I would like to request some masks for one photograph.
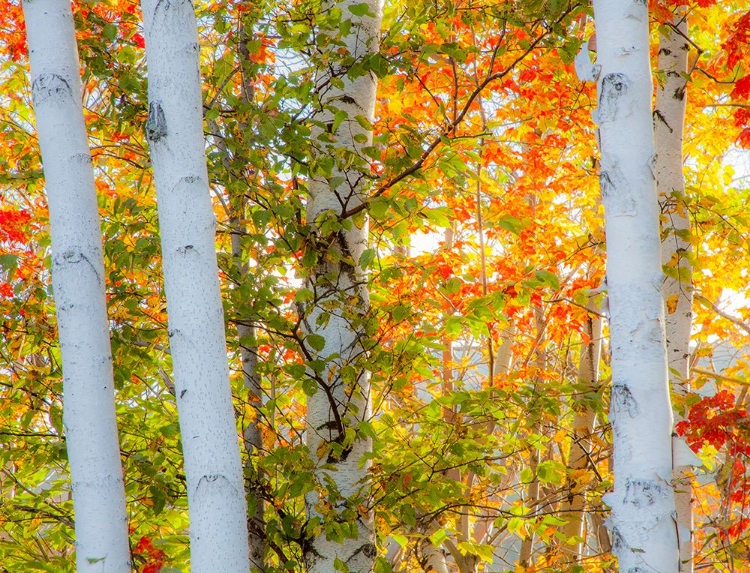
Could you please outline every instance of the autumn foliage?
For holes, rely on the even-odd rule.
[[[375,571],[428,571],[441,558],[451,571],[609,571],[614,567],[602,496],[610,489],[609,354],[606,343],[593,384],[579,379],[581,351],[592,343],[587,328],[593,315],[606,318],[606,247],[599,193],[595,87],[576,78],[573,60],[594,26],[585,3],[445,0],[430,3],[391,1],[385,4],[379,51],[353,72],[378,77],[378,99],[372,145],[363,150],[368,199],[364,207],[331,216],[329,232],[369,220],[370,243],[357,264],[369,273],[370,310],[361,319],[363,352],[343,375],[371,372],[373,413],[348,436],[372,439],[367,499],[348,506],[331,483],[316,483],[304,439],[306,398],[318,390],[308,373],[324,368],[309,351],[321,342],[303,334],[299,309],[319,294],[304,287],[318,238],[306,220],[307,190],[320,122],[316,101],[317,32],[347,20],[332,10],[314,20],[307,2],[196,2],[200,25],[205,131],[239,437],[258,427],[263,448],[243,452],[251,513],[259,503],[264,523],[250,523],[265,536],[267,571],[300,571],[311,531],[344,540],[356,515],[374,511],[378,550]],[[746,341],[750,320],[747,297],[750,118],[750,14],[745,2],[652,1],[654,63],[666,15],[688,14],[690,62],[684,158],[694,281],[693,385],[684,397],[675,397],[676,430],[699,456],[703,466],[695,469],[695,564],[707,570],[743,570],[750,545],[750,438],[748,434]],[[186,490],[171,368],[155,198],[144,127],[148,110],[141,15],[138,3],[128,0],[74,2],[84,89],[82,96],[99,196],[118,414],[134,566],[139,573],[188,570]],[[0,561],[8,571],[72,571],[73,525],[62,413],[62,376],[50,277],[50,243],[42,169],[34,129],[22,17],[17,1],[1,1],[0,11],[0,407]],[[561,506],[575,490],[585,496],[585,550],[571,565]],[[586,468],[573,471],[568,463],[578,415],[594,413]],[[261,397],[248,390],[241,362],[242,348],[253,354]],[[308,520],[304,497],[320,492],[319,512],[338,516],[324,523]],[[525,546],[530,560],[519,563]]]

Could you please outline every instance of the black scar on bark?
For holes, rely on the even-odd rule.
[[[72,89],[68,81],[58,74],[52,73],[46,73],[38,76],[32,83],[32,93],[36,105],[44,102],[49,99],[53,99],[59,101],[72,96]]]
[[[631,391],[626,384],[614,384],[612,390],[612,396],[611,398],[613,410],[617,413],[627,410],[628,414],[631,418],[635,418],[640,413],[638,404],[634,398]]]
[[[627,214],[631,214],[635,212],[635,203],[627,184],[625,176],[616,163],[610,160],[603,160],[601,164],[601,169],[599,178],[602,195],[606,208],[611,210],[613,214],[618,216]]]
[[[61,267],[67,264],[77,264],[83,261],[85,261],[93,271],[98,284],[102,284],[102,280],[96,267],[84,253],[82,247],[78,246],[74,246],[67,250],[54,256],[53,261],[53,265],[57,267]]]
[[[685,84],[675,89],[675,91],[673,97],[676,100],[680,101],[684,100],[686,92],[686,86]]]
[[[670,133],[674,132],[673,128],[668,124],[664,115],[661,111],[657,109],[658,110],[654,110],[653,114],[654,118],[654,123],[655,125],[657,119],[663,123],[669,131]]]
[[[626,484],[626,492],[623,502],[631,504],[637,508],[642,508],[653,505],[658,497],[662,496],[661,486],[656,482],[652,480],[628,480]]]
[[[148,142],[155,143],[159,141],[167,135],[167,127],[165,114],[160,101],[154,101],[149,104],[148,116],[145,128]]]
[[[615,182],[612,177],[608,171],[600,171],[600,185],[602,192],[604,196],[609,196],[616,190],[616,186]]]
[[[599,102],[599,122],[615,120],[619,108],[621,99],[628,93],[628,81],[626,76],[621,73],[609,73],[602,80]]]
[[[618,528],[614,527],[612,530],[613,540],[612,548],[615,553],[617,553],[628,547]]]

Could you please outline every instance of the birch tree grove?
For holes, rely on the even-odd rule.
[[[682,573],[745,570],[750,547],[750,396],[748,252],[750,241],[750,7],[745,0],[482,0],[251,0],[235,2],[178,0],[0,0],[0,451],[0,573],[500,573]]]
[[[651,103],[652,91],[647,3],[641,1],[623,2],[600,0],[594,2],[597,50],[598,100],[596,120],[599,127],[601,154],[600,180],[605,213],[607,249],[607,284],[609,299],[612,364],[612,395],[610,409],[614,448],[614,491],[604,497],[612,509],[611,524],[614,551],[618,558],[620,571],[666,573],[677,571],[678,563],[674,493],[672,482],[672,415],[668,385],[662,290],[664,276],[661,269],[659,211],[654,174],[655,153]]]
[[[144,14],[149,87],[149,111],[146,127],[157,188],[164,277],[169,317],[169,340],[175,375],[174,388],[180,420],[190,514],[191,570],[197,573],[216,571],[231,573],[249,571],[248,540],[245,492],[236,426],[234,420],[215,247],[215,219],[209,195],[203,133],[197,25],[192,2],[188,0],[147,0],[141,4]]]
[[[81,85],[72,13],[69,3],[55,0],[32,0],[23,4],[28,37],[34,107],[44,168],[52,238],[52,274],[64,375],[64,424],[75,512],[76,564],[78,572],[130,572],[131,568],[126,509],[115,416],[112,359],[108,332],[101,234],[92,167],[80,97]]]

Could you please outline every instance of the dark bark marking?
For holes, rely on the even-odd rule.
[[[80,247],[72,247],[72,248],[56,255],[53,260],[55,267],[61,267],[67,264],[76,264],[85,261],[90,266],[93,271],[98,283],[102,284],[101,278],[94,265],[86,256],[82,251]]]
[[[613,121],[621,107],[622,98],[628,93],[628,79],[623,73],[609,73],[602,80],[599,102],[599,122]]]
[[[32,92],[35,105],[41,104],[50,99],[60,102],[64,101],[68,97],[73,97],[72,89],[68,81],[60,75],[53,73],[46,73],[38,76],[32,83]]]
[[[75,161],[81,164],[86,165],[91,165],[92,161],[90,153],[80,153],[72,156],[70,161]]]
[[[605,208],[610,209],[613,215],[630,215],[635,214],[635,202],[630,194],[625,176],[614,162],[607,160],[602,162],[600,174],[600,185]]]
[[[684,84],[677,88],[676,88],[673,95],[673,99],[680,101],[684,100],[685,99],[686,89],[686,84],[682,83]]]
[[[147,139],[151,143],[155,143],[164,138],[167,134],[167,126],[165,114],[160,101],[154,101],[149,104],[148,116],[145,127]]]
[[[613,541],[612,546],[613,552],[618,553],[622,551],[628,547],[622,535],[617,527],[614,527],[612,530]]]
[[[613,384],[611,401],[614,412],[618,414],[621,412],[626,411],[631,418],[635,418],[640,412],[639,407],[630,390],[626,384]]]
[[[656,482],[652,480],[628,480],[626,483],[626,491],[623,503],[629,503],[639,509],[644,507],[651,506],[656,502],[657,498],[662,497],[663,492],[661,486]]]
[[[374,559],[377,555],[377,551],[376,546],[372,543],[365,543],[356,550],[349,558],[346,562],[352,561],[358,554],[362,553],[366,558],[370,559]]]
[[[159,0],[159,1],[154,9],[154,15],[163,7],[165,10],[169,10],[171,8],[178,8],[182,5],[187,3],[193,8],[194,8],[192,0]]]
[[[673,128],[669,125],[664,115],[660,110],[656,109],[653,113],[654,119],[654,123],[655,125],[657,119],[663,123],[669,131],[670,133],[674,132]]]

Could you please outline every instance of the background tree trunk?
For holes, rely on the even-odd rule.
[[[690,225],[683,170],[683,139],[687,92],[687,65],[689,48],[686,17],[678,14],[672,22],[666,22],[660,35],[658,59],[658,75],[654,124],[657,153],[655,170],[662,213],[662,263],[667,274],[663,288],[666,305],[665,321],[669,375],[672,391],[683,399],[689,390],[690,369],[689,364],[693,298]],[[689,466],[675,466],[677,520],[680,551],[680,571],[693,572],[692,526],[692,473]]]
[[[199,50],[196,21],[192,3],[187,0],[144,0],[143,5],[149,80],[149,116],[146,127],[156,182],[165,284],[168,305],[170,346],[175,374],[175,386],[185,463],[190,518],[191,570],[195,573],[215,572],[240,573],[249,571],[246,504],[237,430],[234,420],[215,247],[215,219],[208,190],[198,56]]]
[[[368,464],[361,459],[372,448],[371,439],[358,432],[358,423],[371,417],[369,375],[360,365],[364,354],[365,320],[369,307],[366,272],[359,264],[368,242],[368,223],[362,215],[342,220],[341,215],[362,205],[370,161],[361,151],[373,141],[370,126],[374,119],[376,78],[371,71],[348,72],[354,65],[361,66],[368,56],[377,51],[381,14],[380,1],[372,0],[364,3],[347,1],[324,2],[320,14],[333,15],[335,7],[341,11],[341,22],[351,21],[348,33],[342,35],[338,22],[325,23],[317,35],[317,46],[321,57],[316,77],[319,109],[312,141],[314,149],[310,162],[309,199],[306,221],[312,230],[316,260],[306,284],[314,298],[302,311],[305,351],[309,359],[326,361],[322,373],[310,372],[317,385],[317,391],[308,398],[307,443],[316,466],[317,490],[308,496],[308,510],[312,520],[322,519],[323,525],[312,537],[305,556],[310,573],[329,573],[344,564],[354,573],[372,570],[375,551],[372,516],[366,505],[365,482]]]
[[[672,416],[667,375],[659,225],[659,210],[653,173],[654,143],[651,103],[652,89],[649,53],[648,9],[645,2],[624,3],[611,0],[594,0],[597,41],[599,104],[596,116],[600,128],[601,148],[600,180],[605,210],[613,384],[611,398],[610,419],[613,427],[615,491],[607,495],[605,501],[612,509],[613,548],[621,571],[672,573],[677,571],[678,556],[672,476]]]
[[[564,563],[572,565],[581,561],[585,547],[585,508],[587,485],[591,475],[585,470],[594,463],[590,456],[592,443],[591,438],[596,423],[596,412],[590,407],[584,406],[575,412],[572,430],[573,434],[570,449],[568,453],[568,467],[572,473],[568,484],[569,490],[561,505],[561,515],[567,522],[563,529],[563,535],[568,540],[575,536],[581,539],[574,544],[566,543]],[[599,385],[599,364],[601,355],[602,335],[602,322],[598,304],[591,299],[587,307],[590,311],[584,326],[584,333],[588,338],[588,342],[583,345],[579,361],[578,374],[578,383],[586,387],[588,392],[597,392]]]
[[[34,107],[46,182],[52,240],[52,275],[63,367],[64,423],[75,515],[76,563],[78,572],[126,573],[131,571],[127,516],[115,414],[113,373],[105,294],[105,277],[98,207],[90,153],[81,102],[81,85],[73,19],[68,1],[34,0],[23,3],[28,39]]]

